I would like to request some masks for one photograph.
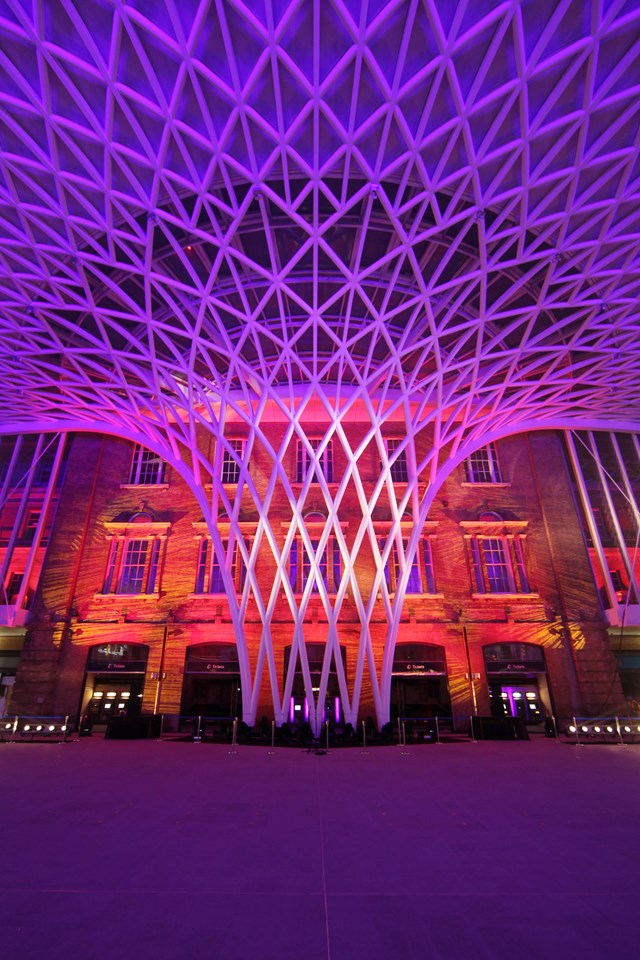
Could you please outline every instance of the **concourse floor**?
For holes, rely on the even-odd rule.
[[[634,956],[638,945],[638,823],[640,807],[640,746],[576,746],[546,741],[428,745],[412,748],[344,749],[320,756],[300,750],[239,747],[236,754],[219,745],[148,741],[125,742],[90,738],[63,744],[0,744],[1,865],[0,936],[2,956],[16,960],[372,960],[611,960]]]

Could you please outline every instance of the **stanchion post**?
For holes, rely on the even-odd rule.
[[[232,732],[232,739],[231,748],[228,752],[233,754],[237,753],[237,737],[238,719],[237,717],[233,719]]]
[[[63,742],[67,742],[69,739],[71,734],[69,722],[70,716],[66,714],[64,722],[65,727],[64,734]]]
[[[407,749],[406,740],[406,725],[403,720],[401,727],[402,731],[402,744],[403,748],[402,753],[407,756],[409,752]]]
[[[627,745],[624,740],[620,723],[620,718],[616,715],[615,719],[618,736],[620,741],[620,745]]]
[[[361,751],[362,754],[368,754],[366,739],[366,723],[363,719],[362,724],[362,733],[363,747]]]
[[[399,716],[397,720],[398,732],[398,746],[402,746],[402,736],[401,721]]]
[[[438,717],[436,715],[435,717],[435,740],[436,744],[442,744],[442,742],[440,738]]]
[[[474,718],[472,714],[470,717],[470,736],[471,742],[477,743],[477,739],[475,735],[475,731]]]
[[[329,752],[329,722],[325,720],[325,733],[326,751],[327,755]]]
[[[275,753],[275,720],[271,720],[271,747],[267,754],[272,755]]]
[[[201,742],[201,723],[202,717],[198,715],[197,722],[197,727],[196,732],[194,738],[194,742]]]
[[[576,739],[576,745],[582,746],[580,739],[579,734],[579,727],[577,721],[577,719],[574,715],[573,719],[572,717],[575,731]]]

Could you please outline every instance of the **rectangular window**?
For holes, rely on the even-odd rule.
[[[408,472],[406,448],[401,450],[400,448],[403,442],[402,438],[386,438],[385,442],[390,468],[391,478],[394,483],[404,483],[408,481]]]
[[[22,541],[29,544],[33,543],[38,523],[40,519],[40,511],[29,511],[23,528]]]
[[[228,547],[228,541],[223,541],[224,556],[222,566],[209,538],[203,538],[200,542],[198,550],[198,561],[195,588],[194,592],[198,594],[226,594],[223,574],[224,564]],[[237,592],[241,592],[244,586],[246,575],[246,569],[239,546],[236,542],[233,552],[230,573]]]
[[[465,462],[466,476],[467,482],[474,483],[498,483],[502,482],[495,446],[491,443],[481,448],[470,455]]]
[[[499,538],[488,538],[481,541],[481,550],[483,554],[488,588],[489,592],[512,592],[514,588],[512,582],[511,573],[506,546]]]
[[[230,439],[224,447],[221,475],[221,480],[223,484],[238,484],[240,477],[240,472],[241,462],[243,458],[245,441],[240,439]]]
[[[126,544],[118,582],[117,593],[126,594],[138,594],[143,592],[144,579],[149,541],[145,540],[130,540]]]
[[[473,537],[470,542],[475,588],[476,593],[529,593],[530,589],[525,566],[522,544],[520,538],[494,537]]]
[[[436,589],[433,565],[431,541],[426,538],[418,547],[410,569],[406,587],[406,594],[416,594],[435,593]],[[400,561],[395,541],[390,551],[390,559],[385,565],[384,572],[386,585],[390,592],[395,592],[401,576]],[[381,538],[378,543],[382,554],[385,546],[386,538]],[[403,549],[406,555],[409,540],[403,540]]]
[[[317,459],[312,458],[306,446],[301,439],[297,441],[296,478],[296,483],[302,483],[307,479],[309,472],[313,472],[311,483],[318,483],[322,477],[328,483],[333,483],[333,454],[332,439],[327,442],[319,454],[323,441],[320,439],[308,439],[308,443],[316,455]]]
[[[16,602],[21,587],[24,573],[12,572],[9,577],[6,589],[6,598],[1,602],[8,604],[13,604]]]
[[[310,578],[312,579],[311,593],[320,593],[320,581],[324,584],[326,591],[331,594],[336,593],[340,583],[342,571],[341,553],[337,541],[332,537],[328,542],[325,550],[318,554],[319,540],[312,540],[311,545],[315,555],[318,569],[316,575],[313,569],[312,557],[308,554],[301,539],[296,538],[292,544],[289,556],[289,579],[293,590],[297,593],[303,593]]]
[[[106,572],[102,590],[103,594],[156,594],[157,585],[162,541],[158,538],[134,539],[116,538],[111,542]]]
[[[156,485],[165,483],[166,462],[154,452],[136,444],[134,449],[129,480],[130,485]]]

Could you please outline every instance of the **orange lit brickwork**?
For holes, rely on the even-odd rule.
[[[424,532],[431,542],[435,591],[406,594],[396,644],[427,644],[444,649],[447,677],[438,695],[446,700],[437,709],[462,721],[476,711],[483,716],[491,713],[490,686],[483,650],[491,644],[530,644],[543,649],[546,668],[542,701],[546,711],[561,716],[618,706],[621,695],[589,561],[573,502],[559,435],[548,432],[502,439],[496,446],[500,469],[500,483],[470,483],[461,464],[443,485],[430,512]],[[99,687],[100,669],[86,672],[90,651],[101,646],[126,651],[141,644],[148,652],[143,672],[136,674],[140,712],[176,717],[186,709],[185,660],[188,649],[200,644],[235,645],[237,637],[225,594],[198,595],[196,588],[200,543],[206,532],[195,498],[175,469],[168,467],[162,484],[129,485],[132,445],[125,440],[87,435],[73,439],[58,518],[52,536],[28,642],[18,675],[14,701],[22,712],[80,715],[88,709],[91,692]],[[474,576],[471,540],[485,537],[520,542],[528,589],[480,593]],[[272,682],[283,691],[286,647],[293,642],[294,623],[284,589],[279,589],[269,626],[275,654],[275,677],[265,667],[254,694],[256,718],[274,716]],[[159,541],[155,562],[148,546],[138,576],[148,578],[151,563],[157,563],[154,588],[125,594],[116,588],[128,541]],[[339,644],[346,649],[346,678],[352,692],[362,627],[354,595],[349,587],[342,603],[337,628]],[[263,627],[255,599],[248,598],[242,619],[251,677],[256,675]],[[376,675],[381,678],[388,621],[380,598],[372,606],[368,624]],[[345,486],[339,512],[341,527],[350,550],[358,529],[361,511],[354,480]],[[326,643],[329,627],[320,597],[311,596],[304,618],[304,644]],[[269,508],[270,527],[283,543],[293,508],[282,485],[275,485]],[[253,568],[261,597],[270,597],[277,564],[265,538]],[[368,598],[375,571],[374,553],[365,543],[355,558],[354,569],[362,596]],[[250,477],[263,498],[271,475],[269,455],[255,447],[250,461]],[[253,499],[243,496],[239,518],[242,533],[250,543],[259,526]],[[375,449],[363,450],[358,471],[364,487],[372,489],[379,466]],[[358,720],[375,715],[372,681],[365,669],[359,697]],[[389,529],[390,511],[382,497],[372,516],[377,529]],[[323,511],[323,501],[311,484],[304,508],[306,514]],[[341,479],[346,469],[343,450],[334,450],[334,476]],[[198,705],[204,680],[198,676],[189,689],[192,702]],[[296,451],[292,442],[284,468],[295,479]],[[351,447],[357,446],[359,423],[347,425]],[[110,562],[116,590],[103,591]],[[119,555],[113,544],[118,538],[124,543]],[[227,519],[221,515],[220,530],[224,537]],[[400,680],[391,679],[391,697]]]

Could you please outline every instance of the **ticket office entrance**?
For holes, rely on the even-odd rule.
[[[390,716],[393,722],[398,718],[427,718],[451,716],[451,704],[448,686],[445,648],[438,645],[423,643],[399,643],[396,647],[394,658],[391,691]]]
[[[185,659],[185,668],[181,704],[181,717],[237,718],[242,716],[242,704],[239,662],[235,644],[210,643],[193,645],[187,649]]]
[[[133,644],[107,643],[90,648],[87,663],[83,699],[82,715],[90,726],[105,725],[114,717],[133,719],[140,715],[148,654],[148,649],[145,645]]]
[[[331,727],[340,727],[345,723],[334,656],[332,656],[327,683],[326,695],[323,704],[318,703],[318,720],[322,725],[328,722]],[[289,724],[296,727],[311,723],[310,705],[306,696],[303,673],[298,655],[287,717]],[[307,655],[312,686],[312,691],[317,700],[320,688],[322,669],[326,647],[324,643],[307,643],[305,647]],[[288,675],[291,652],[291,646],[286,646],[284,653],[284,676]],[[340,652],[346,677],[346,647],[340,644]]]
[[[543,648],[532,644],[495,644],[485,647],[484,654],[492,716],[499,717],[519,718],[531,729],[543,729],[545,718],[552,713]]]

